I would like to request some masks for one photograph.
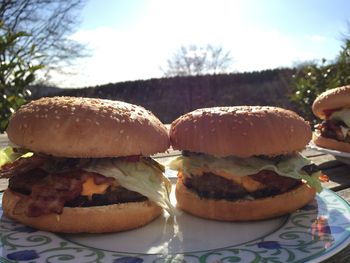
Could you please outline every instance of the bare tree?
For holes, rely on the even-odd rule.
[[[23,40],[20,44],[24,49],[30,50],[34,45],[38,54],[40,54],[39,63],[45,65],[46,73],[52,70],[63,72],[67,65],[71,65],[76,58],[85,57],[87,54],[85,46],[69,38],[76,28],[79,23],[79,13],[87,0],[0,0],[0,19],[4,24],[8,28],[14,32],[23,31],[31,35]]]
[[[194,45],[187,46],[181,46],[179,50],[174,54],[172,58],[167,60],[167,68],[162,70],[166,76],[188,76],[193,75],[214,74],[227,72],[227,71],[231,66],[233,60],[229,52],[224,51],[222,47],[216,47],[208,44],[205,48]]]

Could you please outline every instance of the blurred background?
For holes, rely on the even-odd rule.
[[[169,123],[182,114],[198,108],[217,106],[250,105],[267,105],[278,106],[294,110],[312,123],[316,121],[311,111],[311,105],[316,96],[327,89],[350,84],[350,2],[346,0],[298,0],[290,1],[268,0],[217,0],[207,1],[186,0],[15,0],[1,0],[0,8],[0,133],[5,131],[9,116],[26,102],[45,96],[63,95],[105,98],[124,101],[144,106],[152,111],[165,123]]]

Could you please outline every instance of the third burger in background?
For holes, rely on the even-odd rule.
[[[313,142],[318,146],[322,147],[346,152],[350,152],[350,85],[328,90],[319,95],[314,102],[312,106],[313,113],[323,121],[322,123],[317,125],[313,137]]]
[[[171,142],[174,149],[182,150],[183,154],[170,164],[171,168],[178,170],[178,179],[176,190],[177,206],[183,210],[197,216],[211,219],[229,221],[259,220],[283,215],[294,211],[310,202],[322,189],[319,179],[320,174],[317,167],[299,153],[311,139],[311,128],[302,118],[292,111],[273,107],[247,106],[239,107],[222,107],[199,109],[181,116],[172,123],[170,133]]]

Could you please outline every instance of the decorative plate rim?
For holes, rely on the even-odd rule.
[[[322,147],[316,145],[312,142],[311,141],[308,145],[309,148],[322,152],[328,154],[345,158],[350,158],[350,153],[346,152],[343,152],[338,150],[330,149]]]
[[[350,227],[348,227],[350,220],[350,204],[345,200],[334,192],[328,189],[324,189],[324,191],[310,204],[286,217],[278,227],[263,236],[235,245],[200,251],[188,252],[182,252],[164,255],[159,253],[149,254],[131,252],[115,251],[104,249],[95,248],[77,243],[57,234],[35,230],[22,225],[6,218],[1,217],[0,222],[0,243],[2,247],[2,254],[0,257],[5,260],[13,259],[22,260],[24,259],[33,261],[41,254],[45,255],[48,251],[57,251],[52,254],[47,254],[46,260],[53,258],[67,262],[68,261],[74,262],[84,260],[89,256],[98,258],[101,262],[108,261],[117,263],[126,262],[162,262],[166,259],[169,262],[181,262],[178,260],[184,260],[184,262],[213,262],[217,259],[231,258],[235,262],[241,262],[251,251],[256,257],[271,258],[284,261],[283,257],[287,257],[290,252],[296,258],[289,261],[294,262],[317,261],[324,260],[336,254],[350,244]],[[316,241],[304,246],[304,248],[302,242],[306,241],[302,239],[299,240],[293,232],[288,233],[288,230],[293,230],[297,224],[293,225],[295,220],[298,224],[302,224],[306,218],[306,222],[323,211],[326,215],[331,209],[345,213],[344,219],[329,218],[330,224],[339,223],[332,226],[330,225],[320,232],[316,233]],[[49,243],[37,246],[25,246],[21,243],[19,245],[7,243],[6,239],[9,235],[16,236],[9,240],[12,242],[29,242],[33,239],[40,242],[40,237],[48,239]],[[307,231],[312,226],[306,226],[305,229],[299,226],[300,235],[311,235]],[[61,252],[68,247],[76,252],[72,254],[67,253],[65,256]],[[306,250],[305,254],[298,258],[297,249]],[[328,242],[332,242],[329,247],[321,247]],[[289,243],[284,244],[282,237],[286,238]],[[301,242],[301,247],[298,247],[298,242]],[[294,249],[293,245],[294,240],[296,244]],[[312,251],[313,246],[317,249]],[[309,248],[312,252],[308,253]],[[288,252],[286,255],[284,249]]]

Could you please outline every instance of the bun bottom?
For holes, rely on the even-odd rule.
[[[196,216],[209,219],[224,221],[252,221],[273,218],[290,213],[304,206],[314,199],[316,192],[314,189],[305,184],[302,185],[288,192],[275,196],[253,200],[241,200],[237,201],[219,200],[201,198],[194,192],[190,190],[183,184],[181,179],[178,179],[176,186],[176,192],[177,206],[184,211]]]
[[[350,143],[349,143],[338,141],[334,139],[323,137],[319,132],[315,132],[313,133],[313,137],[312,139],[315,145],[325,148],[332,149],[345,152],[350,152]]]
[[[15,220],[25,225],[45,231],[67,233],[95,233],[116,232],[128,230],[140,227],[150,222],[161,214],[162,210],[160,207],[149,201],[139,202],[131,202],[127,203],[104,206],[87,207],[75,208],[65,207],[62,214],[50,214],[37,217],[29,217],[22,213],[15,213],[14,209],[21,197],[21,194],[14,192],[8,189],[4,193],[2,203],[4,214],[7,217]]]

